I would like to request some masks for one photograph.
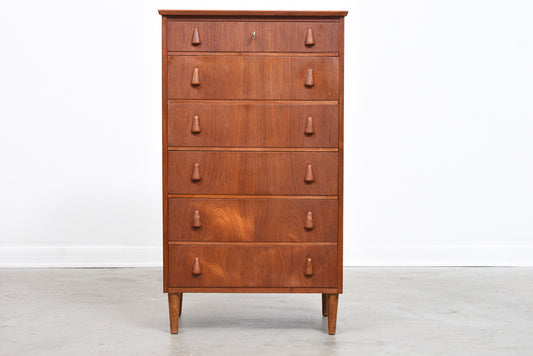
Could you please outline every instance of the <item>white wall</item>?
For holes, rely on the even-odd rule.
[[[256,3],[244,1],[223,1],[224,9],[326,9],[351,11],[346,19],[345,158],[345,265],[533,265],[533,26],[533,3],[527,0],[503,1],[470,0],[462,1],[305,1]],[[161,196],[160,19],[157,8],[221,8],[221,1],[188,2],[170,1],[105,1],[77,2],[53,1],[3,2],[0,15],[0,266],[80,266],[159,265],[161,261]]]

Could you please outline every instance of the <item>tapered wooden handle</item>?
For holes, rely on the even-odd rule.
[[[305,270],[305,274],[308,278],[309,277],[313,276],[314,272],[314,271],[311,258],[307,258],[306,266]]]
[[[315,43],[315,42],[312,30],[310,27],[308,30],[307,28],[305,40],[305,45],[310,47],[314,45]]]
[[[305,86],[310,88],[314,86],[314,82],[312,69],[308,69],[305,81]]]
[[[193,263],[192,274],[196,276],[201,275],[201,273],[202,273],[200,264],[198,256],[197,258],[196,256]]]
[[[200,217],[200,213],[199,210],[194,210],[192,223],[192,227],[195,228],[199,228],[202,226]]]
[[[191,80],[191,85],[196,86],[200,85],[199,73],[199,69],[194,67]]]
[[[312,135],[315,133],[314,129],[313,118],[310,116],[309,115],[306,121],[305,130],[306,131],[304,131],[306,135]]]
[[[191,179],[194,181],[199,181],[201,180],[199,167],[199,163],[195,163],[194,165],[192,174]]]
[[[314,181],[314,177],[312,165],[310,164],[308,164],[306,170],[304,180],[305,182],[310,183]]]
[[[313,215],[311,211],[310,210],[307,214],[306,222],[305,225],[305,229],[310,230],[312,230],[314,228],[314,224]]]
[[[191,42],[191,44],[197,46],[201,44],[200,35],[199,37],[199,32],[198,28],[194,28],[192,37]]]
[[[199,119],[198,115],[194,115],[191,127],[191,132],[195,134],[200,133],[201,131],[199,120]]]

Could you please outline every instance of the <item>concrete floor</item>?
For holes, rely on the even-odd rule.
[[[162,291],[161,269],[136,268],[129,269],[0,269],[0,355],[313,355],[533,355],[533,268],[350,268],[345,270],[345,293],[340,297],[337,336],[327,336],[327,320],[321,316],[321,297],[316,294],[185,294],[179,335],[169,335],[167,301]]]

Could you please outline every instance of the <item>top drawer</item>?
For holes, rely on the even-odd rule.
[[[328,22],[287,22],[253,21],[191,21],[169,20],[167,24],[167,45],[168,51],[186,51],[201,52],[206,51],[255,52],[338,52],[338,24],[336,20]]]

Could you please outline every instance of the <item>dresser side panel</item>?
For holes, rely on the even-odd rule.
[[[339,33],[338,37],[339,43],[339,96],[338,107],[339,111],[338,118],[338,127],[339,131],[338,136],[338,199],[338,262],[338,281],[337,285],[339,294],[343,292],[343,191],[344,151],[344,18],[339,18]]]
[[[167,101],[167,62],[168,58],[167,53],[167,17],[163,15],[162,20],[162,191],[163,213],[163,284],[164,292],[168,291],[169,258],[168,239],[168,207],[167,184],[168,179],[167,174],[167,129],[168,125],[167,110],[168,106]]]

